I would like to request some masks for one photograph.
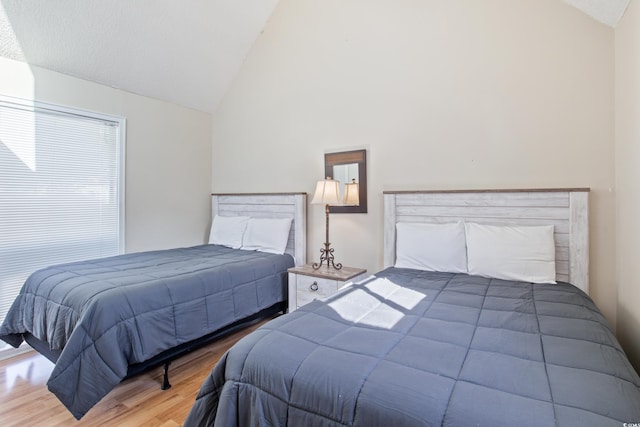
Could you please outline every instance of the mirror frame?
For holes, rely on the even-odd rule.
[[[325,177],[333,177],[333,166],[340,165],[358,163],[359,204],[358,206],[330,206],[330,213],[367,213],[367,185],[366,162],[366,149],[353,151],[330,153],[325,153]]]

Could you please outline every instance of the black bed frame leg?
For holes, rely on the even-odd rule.
[[[166,390],[170,388],[171,388],[171,384],[169,382],[168,373],[168,369],[171,362],[166,362],[163,367],[164,371],[163,382],[161,388],[161,390]]]

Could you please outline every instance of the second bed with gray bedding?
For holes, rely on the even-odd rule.
[[[640,381],[603,316],[586,293],[569,284],[532,284],[457,274],[390,268],[364,283],[350,287],[326,301],[315,301],[290,314],[276,319],[241,340],[223,356],[202,387],[184,426],[419,426],[619,426],[624,422],[640,422]]]
[[[81,417],[127,375],[128,366],[146,361],[164,351],[199,338],[249,316],[286,299],[287,268],[294,266],[294,259],[289,254],[279,255],[253,251],[236,250],[216,245],[203,245],[194,247],[138,253],[54,266],[35,272],[29,277],[0,328],[0,338],[17,347],[27,332],[39,340],[47,342],[51,350],[62,350],[47,385],[77,419]]]

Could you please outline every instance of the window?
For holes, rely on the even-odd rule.
[[[36,270],[50,265],[119,254],[124,250],[123,221],[124,119],[50,105],[0,97],[0,323],[4,319],[9,308],[29,274]]]

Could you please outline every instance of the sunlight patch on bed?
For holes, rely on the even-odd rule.
[[[357,287],[353,288],[328,304],[338,314],[345,320],[365,325],[387,329],[391,329],[411,310],[422,300],[427,296],[423,293],[397,285],[387,278],[377,278]]]
[[[405,309],[410,310],[414,308],[420,301],[426,297],[426,294],[398,285],[386,278],[378,278],[366,284],[365,287],[374,293],[384,297],[391,302],[400,306]]]

